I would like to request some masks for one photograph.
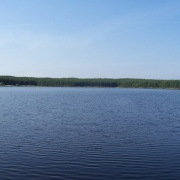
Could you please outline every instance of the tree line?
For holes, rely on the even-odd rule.
[[[5,86],[9,85],[16,86],[41,86],[62,87],[114,87],[135,88],[167,88],[180,89],[180,80],[163,80],[143,79],[131,79],[127,78],[121,79],[95,78],[90,79],[66,78],[45,78],[25,77],[4,76],[0,76],[0,86]]]

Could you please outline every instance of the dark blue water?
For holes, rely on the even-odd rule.
[[[0,178],[3,179],[95,179],[164,179],[180,179],[180,91],[172,90],[135,89],[85,88],[56,88],[0,87]]]

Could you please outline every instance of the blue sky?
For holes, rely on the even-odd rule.
[[[31,0],[27,1],[23,0],[0,0],[0,75],[28,76],[43,77],[67,77],[90,78],[126,78],[171,79],[180,79],[180,1],[178,0]]]

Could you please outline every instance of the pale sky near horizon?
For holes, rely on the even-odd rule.
[[[23,0],[0,0],[0,75],[26,76],[41,77],[60,77],[95,78],[137,78],[160,79],[180,79],[180,0],[31,0],[27,1]]]

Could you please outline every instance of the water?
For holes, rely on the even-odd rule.
[[[0,87],[0,175],[1,179],[95,179],[164,179],[180,179],[180,91],[170,90],[136,89],[100,88],[51,88],[29,87]]]

